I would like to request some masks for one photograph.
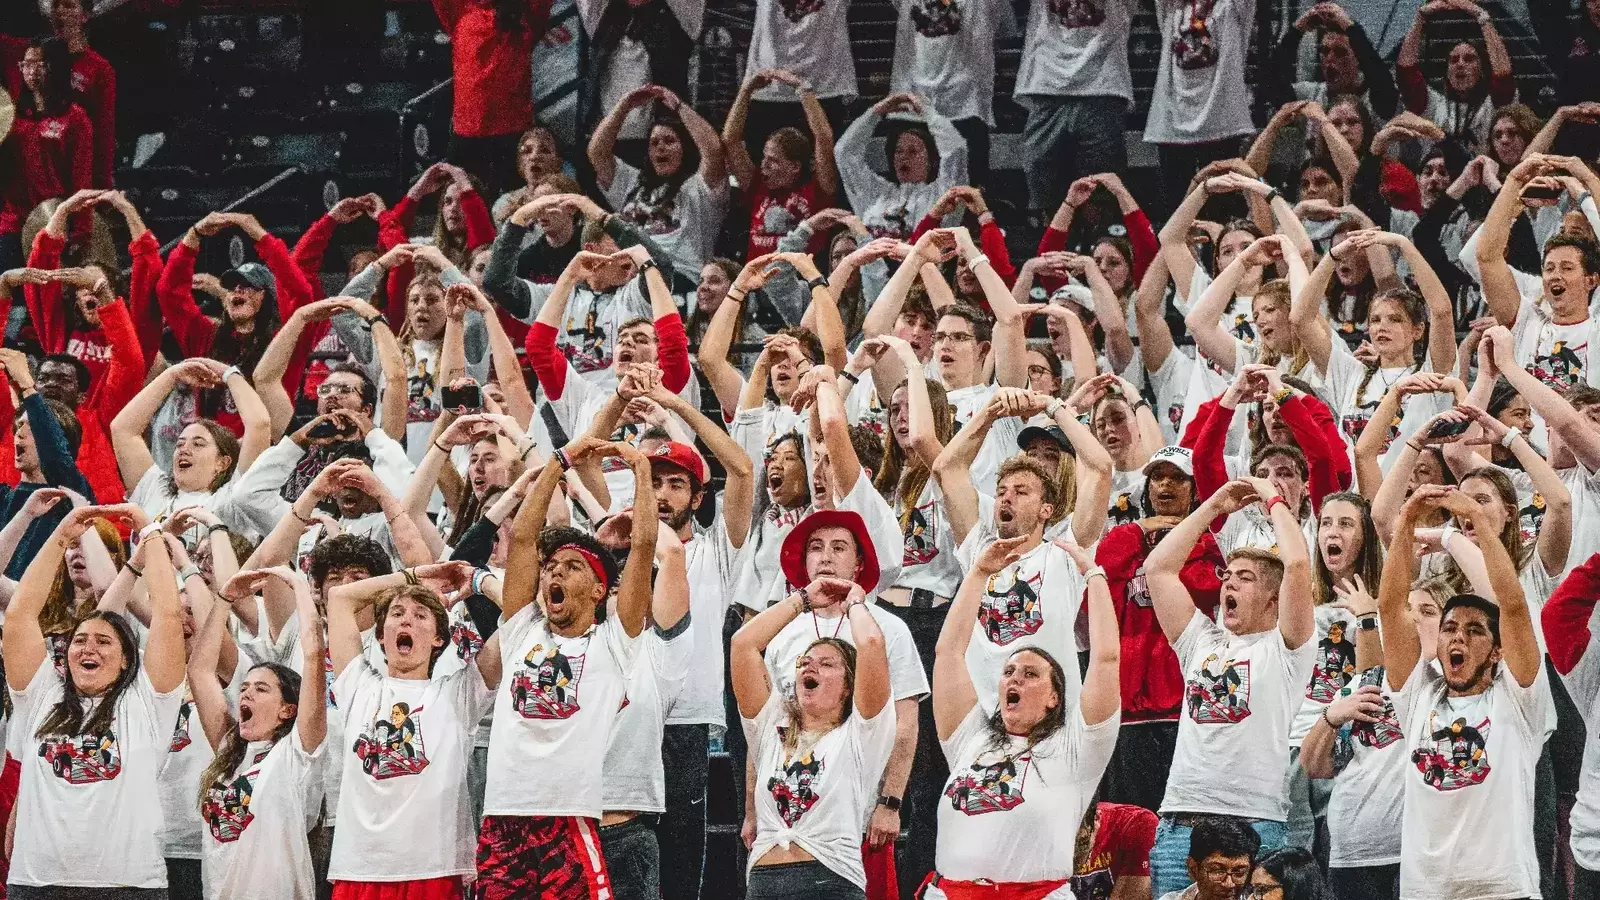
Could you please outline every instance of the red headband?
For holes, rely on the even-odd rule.
[[[599,557],[591,550],[577,543],[567,543],[558,547],[551,553],[552,557],[562,550],[571,550],[579,554],[588,564],[604,588],[609,589],[609,583],[605,569]]]

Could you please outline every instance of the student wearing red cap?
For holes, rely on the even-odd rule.
[[[805,584],[748,622],[733,638],[731,662],[733,685],[758,775],[755,793],[756,826],[751,845],[748,896],[752,900],[791,896],[801,889],[822,900],[861,900],[868,881],[862,863],[861,836],[894,744],[897,710],[890,702],[892,674],[885,637],[867,597],[878,581],[877,559],[859,514],[832,510],[813,513],[795,527],[781,549],[782,567],[791,584]],[[808,618],[816,630],[792,667],[793,689],[772,680],[761,651],[779,641],[782,633]],[[821,630],[823,620],[835,623],[831,632]]]

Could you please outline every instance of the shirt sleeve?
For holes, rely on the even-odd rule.
[[[1119,809],[1114,814],[1114,836],[1110,844],[1112,852],[1111,871],[1114,877],[1150,877],[1149,857],[1154,845],[1159,818],[1151,811],[1130,805]],[[1109,811],[1107,807],[1102,807],[1102,815]],[[1102,818],[1102,828],[1107,824]]]
[[[209,355],[217,326],[203,314],[193,297],[192,286],[197,251],[181,241],[170,253],[157,287],[157,298],[166,327],[170,330],[185,354],[190,357],[203,357]]]

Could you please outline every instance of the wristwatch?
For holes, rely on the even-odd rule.
[[[901,798],[886,795],[880,795],[877,800],[877,805],[896,812],[900,811],[902,804]]]
[[[1377,630],[1379,626],[1379,618],[1375,615],[1358,616],[1357,623],[1357,629],[1361,631],[1370,631]]]

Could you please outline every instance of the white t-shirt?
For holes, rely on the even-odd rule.
[[[787,697],[793,694],[796,662],[811,644],[821,637],[837,637],[855,646],[848,616],[822,617],[814,613],[803,613],[785,626],[766,648],[764,656],[769,682],[774,693]],[[908,627],[897,615],[871,602],[866,606],[883,633],[889,668],[892,700],[920,699],[929,695],[930,689],[927,677]]]
[[[173,491],[167,473],[152,465],[128,494],[128,501],[138,506],[155,522],[165,521],[173,512],[190,507],[200,507],[213,512],[232,530],[249,537],[261,537],[256,528],[242,512],[238,504],[235,489],[242,472],[236,470],[234,476],[217,491]],[[180,537],[192,545],[203,536],[203,530],[198,525]]]
[[[475,665],[425,680],[392,678],[379,671],[363,656],[351,661],[333,686],[344,714],[341,791],[329,871],[329,880],[389,882],[472,875],[475,871],[475,832],[465,782],[477,724],[493,698]]]
[[[1400,861],[1403,805],[1394,801],[1400,794],[1409,763],[1401,727],[1394,705],[1394,692],[1388,688],[1381,666],[1366,670],[1354,686],[1377,685],[1383,693],[1384,710],[1376,723],[1355,722],[1337,736],[1336,758],[1343,751],[1349,753],[1349,760],[1333,780],[1327,814],[1330,839],[1330,868],[1347,868],[1394,865]]]
[[[709,186],[699,172],[690,175],[670,197],[665,184],[650,189],[640,186],[640,170],[620,159],[614,159],[615,173],[610,187],[604,193],[617,215],[638,228],[656,242],[671,261],[673,268],[687,278],[696,279],[706,260],[710,257],[728,205],[728,186],[725,179],[720,186]]]
[[[848,29],[849,0],[759,0],[756,7],[754,25],[746,64],[748,72],[774,68],[788,70],[810,83],[819,98],[843,97],[854,98],[857,94],[856,76]],[[775,102],[795,102],[796,94],[790,86],[775,83],[756,92],[754,99]]]
[[[265,742],[250,744],[240,765],[221,785],[209,788],[201,812],[207,824],[202,861],[203,890],[207,900],[248,900],[259,897],[312,900],[317,896],[307,832],[315,820],[322,793],[322,760],[327,742],[307,752],[296,729],[275,744]]]
[[[55,735],[36,738],[37,731],[64,694],[64,680],[47,658],[24,691],[11,691],[15,742],[21,769],[14,846],[7,883],[35,887],[130,887],[161,889],[167,886],[166,867],[161,852],[162,811],[157,784],[158,772],[167,760],[175,721],[183,695],[183,684],[165,694],[156,692],[143,665],[119,698],[108,732],[70,737]],[[86,721],[98,701],[85,701]]]
[[[1066,676],[1067,694],[1061,701],[1068,706],[1075,704],[1081,686],[1074,629],[1083,600],[1085,584],[1076,564],[1068,554],[1046,539],[1016,561],[988,579],[977,615],[977,624],[965,655],[966,665],[977,694],[979,707],[989,714],[997,708],[999,685],[1007,658],[1026,647],[1041,647],[1060,663]],[[964,571],[971,570],[979,553],[998,538],[993,499],[979,495],[979,525],[973,528],[957,553]]]
[[[956,552],[953,530],[946,511],[944,496],[936,479],[929,477],[903,531],[904,542],[901,573],[894,586],[903,588],[928,590],[940,597],[953,598],[959,587],[963,574]],[[907,513],[902,507],[895,510],[897,521]]]
[[[1385,395],[1403,377],[1427,368],[1426,362],[1420,369],[1416,366],[1369,369],[1356,359],[1342,340],[1334,340],[1331,345],[1326,382],[1339,428],[1351,451]],[[1402,398],[1397,416],[1379,455],[1380,468],[1386,473],[1403,446],[1430,418],[1453,404],[1453,397],[1442,393],[1409,395]]]
[[[660,813],[666,810],[665,778],[661,749],[668,708],[683,685],[695,653],[692,612],[667,632],[648,625],[638,641],[638,659],[628,680],[626,698],[612,732],[602,768],[604,775],[603,798],[606,811]]]
[[[1295,650],[1288,649],[1278,628],[1246,636],[1232,635],[1197,610],[1174,647],[1186,680],[1186,698],[1161,813],[1211,813],[1284,822],[1288,811],[1287,783],[1284,774],[1289,754],[1289,729],[1312,668],[1317,645],[1309,640]]]
[[[1156,371],[1147,374],[1156,399],[1152,412],[1158,420],[1164,436],[1169,444],[1176,445],[1181,437],[1181,428],[1184,423],[1186,403],[1196,361],[1178,348],[1173,348]]]
[[[1556,325],[1548,306],[1535,298],[1524,297],[1512,330],[1517,362],[1533,375],[1553,388],[1563,390],[1574,384],[1600,385],[1600,340],[1600,319],[1592,317],[1570,325]]]
[[[1017,441],[1024,422],[1014,417],[1005,417],[995,420],[974,460],[971,470],[971,482],[980,493],[993,495],[996,490],[999,466],[1006,460],[1020,452]],[[998,387],[991,383],[952,390],[948,392],[947,399],[953,411],[957,429],[965,428],[976,413],[988,406]]]
[[[1015,97],[1025,105],[1029,96],[1116,96],[1133,103],[1133,93],[1128,54],[1128,44],[1136,5],[1128,0],[1033,0],[1029,9],[1023,55],[1016,81]]]
[[[1420,664],[1394,699],[1413,765],[1406,773],[1399,896],[1405,900],[1488,900],[1511,897],[1537,897],[1540,893],[1539,866],[1533,840],[1535,770],[1545,736],[1546,696],[1550,690],[1543,664],[1532,686],[1519,686],[1502,664],[1486,692],[1468,697],[1449,697],[1442,675]]]
[[[1157,0],[1157,17],[1160,31],[1156,82],[1144,137],[1147,142],[1162,144],[1191,144],[1222,140],[1254,131],[1250,111],[1251,93],[1244,81],[1244,68],[1254,32],[1255,4],[1246,0]]]
[[[1571,543],[1567,563],[1568,570],[1585,561],[1596,552],[1600,552],[1600,472],[1590,472],[1580,463],[1569,468],[1556,470],[1571,496],[1572,524]]]
[[[952,120],[978,118],[993,126],[995,21],[1010,14],[1003,4],[986,0],[901,0],[899,10],[890,90],[894,93],[907,92],[929,98],[940,113]]]
[[[1146,485],[1146,477],[1142,471],[1124,471],[1113,469],[1108,511],[1107,530],[1120,525],[1139,521],[1144,515],[1141,505]]]
[[[1330,604],[1316,606],[1314,613],[1316,629],[1312,642],[1316,648],[1311,675],[1291,728],[1289,745],[1298,747],[1327,707],[1345,687],[1352,685],[1356,675],[1356,624],[1354,616]]]
[[[757,833],[748,857],[751,870],[772,848],[798,846],[831,871],[865,890],[866,880],[861,854],[864,826],[875,805],[882,775],[892,751],[896,732],[895,704],[888,701],[878,715],[868,720],[855,708],[844,722],[820,738],[809,751],[791,756],[785,750],[782,734],[788,723],[782,694],[775,690],[756,720],[742,720],[755,757],[755,804]]]
[[[618,288],[603,294],[597,293],[585,283],[576,284],[569,295],[564,318],[557,335],[557,346],[575,370],[585,379],[603,391],[613,391],[618,380],[613,365],[613,353],[618,332],[623,324],[637,318],[653,319],[649,300],[642,291],[639,277]]]
[[[695,651],[686,663],[687,673],[683,685],[669,706],[667,724],[706,724],[726,727],[724,687],[723,627],[731,600],[730,596],[738,553],[728,540],[724,518],[720,511],[709,529],[695,527],[693,537],[685,546],[691,625]]]
[[[168,757],[158,776],[158,785],[163,813],[162,850],[163,857],[198,860],[202,857],[202,833],[205,827],[195,803],[200,776],[215,756],[193,709],[193,699],[186,682],[171,738]]]
[[[839,166],[839,177],[849,202],[873,237],[908,238],[942,195],[951,188],[968,182],[966,140],[948,118],[933,110],[926,111],[921,118],[935,142],[938,167],[925,182],[898,182],[878,173],[873,167],[873,134],[885,118],[870,110],[853,122],[837,140],[835,155],[843,164]]]
[[[603,809],[602,777],[597,761],[603,760],[619,712],[626,699],[627,682],[637,654],[637,637],[629,637],[617,616],[608,616],[579,637],[555,636],[530,602],[499,629],[503,674],[494,705],[495,727],[490,740],[484,814],[510,816],[575,816],[600,819]]]
[[[1079,825],[1115,748],[1120,722],[1119,713],[1092,727],[1085,722],[1080,709],[1072,703],[1060,728],[1034,746],[1023,736],[1008,735],[1002,747],[993,747],[986,713],[975,705],[949,739],[940,743],[951,770],[938,811],[937,870],[942,877],[960,881],[1029,882],[1070,878],[1075,872],[1074,852]]]

